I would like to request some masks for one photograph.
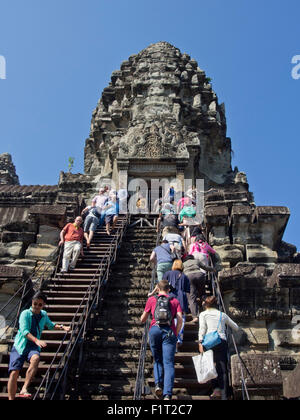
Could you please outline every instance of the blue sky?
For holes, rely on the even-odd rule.
[[[212,80],[213,88],[217,94],[220,102],[225,102],[229,136],[232,140],[234,155],[232,165],[247,173],[250,189],[255,194],[256,205],[287,205],[292,213],[284,239],[299,246],[300,223],[299,172],[299,120],[300,81],[292,78],[292,57],[300,54],[300,0],[185,0],[113,0],[12,0],[0,3],[0,55],[6,60],[6,80],[0,80],[0,152],[11,152],[21,184],[57,184],[60,170],[68,171],[68,157],[75,157],[74,172],[83,172],[84,143],[89,134],[91,116],[103,89],[108,85],[112,71],[119,69],[121,62],[151,44],[160,41],[168,41],[197,60],[199,65]]]

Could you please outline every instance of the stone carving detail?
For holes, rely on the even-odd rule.
[[[15,167],[12,161],[12,159],[11,155],[7,153],[4,153],[0,155],[0,184],[9,185],[19,185],[19,179],[16,173]]]
[[[113,72],[109,86],[105,89],[92,117],[90,137],[86,140],[85,155],[85,172],[91,175],[112,176],[115,159],[160,159],[164,158],[185,159],[191,158],[191,148],[197,148],[197,160],[191,164],[191,168],[196,168],[193,176],[200,177],[200,174],[214,183],[224,183],[231,172],[231,142],[226,136],[226,123],[224,106],[218,104],[217,97],[208,83],[204,72],[198,66],[197,62],[164,41],[150,46],[136,55],[129,57],[128,61],[122,63],[120,70]]]

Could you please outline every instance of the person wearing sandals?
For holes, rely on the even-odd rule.
[[[17,392],[17,381],[21,370],[25,361],[29,361],[29,367],[27,370],[24,384],[18,396],[20,398],[31,398],[31,394],[27,391],[38,369],[41,349],[46,347],[47,343],[39,339],[45,326],[49,329],[62,330],[68,332],[71,328],[53,323],[49,318],[47,314],[43,309],[46,304],[47,300],[46,296],[42,292],[37,292],[32,299],[32,304],[31,308],[23,311],[20,316],[19,323],[19,329],[14,341],[14,345],[10,353],[8,391],[8,400],[14,400]]]
[[[220,343],[210,349],[213,351],[218,377],[212,381],[213,393],[210,398],[215,399],[219,398],[223,400],[228,400],[228,392],[229,386],[227,365],[228,363],[228,349],[226,333],[226,325],[236,331],[239,331],[239,326],[227,315],[217,309],[217,300],[215,296],[208,296],[203,303],[204,311],[200,313],[199,320],[199,352],[202,353],[206,350],[203,344],[206,335],[217,331],[220,339]]]

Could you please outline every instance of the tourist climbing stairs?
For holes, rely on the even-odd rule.
[[[83,369],[80,375],[79,385],[74,391],[72,397],[77,399],[106,400],[133,400],[137,381],[137,376],[140,358],[144,357],[143,382],[144,382],[142,399],[155,399],[153,375],[153,361],[149,345],[145,354],[141,357],[141,344],[143,339],[144,327],[140,321],[140,317],[143,312],[152,281],[152,270],[148,263],[152,251],[155,247],[158,239],[156,229],[150,226],[138,217],[131,217],[132,228],[128,228],[115,264],[109,278],[101,309],[96,316],[97,321],[94,329],[90,333],[84,345],[84,352]],[[198,349],[197,339],[198,333],[198,326],[190,323],[191,317],[187,315],[184,343],[176,355],[175,362],[176,373],[174,391],[174,400],[190,400],[209,399],[210,389],[207,385],[203,386],[198,384],[191,356],[197,355]],[[154,218],[148,217],[147,222],[154,226]]]
[[[47,347],[41,351],[41,359],[38,371],[30,389],[33,399],[61,399],[65,398],[67,382],[69,373],[67,369],[76,354],[74,350],[80,347],[88,324],[87,322],[92,316],[95,305],[107,279],[110,266],[114,263],[122,237],[127,225],[127,217],[123,216],[119,218],[115,231],[109,236],[105,233],[105,228],[98,229],[95,233],[92,243],[88,250],[84,245],[84,257],[80,257],[75,269],[65,274],[58,273],[45,283],[43,291],[48,298],[46,310],[50,318],[53,322],[71,327],[71,331],[67,333],[59,330],[44,330],[41,339],[47,343]],[[8,398],[7,389],[9,354],[3,356],[0,365],[0,399]],[[18,393],[24,383],[27,364],[25,364],[18,381]],[[13,339],[9,343],[13,345]]]
[[[77,399],[110,400],[133,399],[133,395],[140,352],[140,345],[143,333],[143,327],[140,322],[140,317],[144,309],[151,281],[151,275],[152,271],[149,265],[149,259],[152,251],[156,244],[156,231],[153,226],[154,217],[149,216],[146,222],[140,221],[140,217],[131,216],[131,227],[128,228],[122,242],[118,257],[109,277],[100,311],[95,316],[96,320],[95,327],[90,332],[84,345],[83,367],[80,377],[78,389],[74,389],[72,397]],[[149,353],[147,359],[151,367],[151,357]],[[152,369],[149,368],[148,374],[152,375]]]

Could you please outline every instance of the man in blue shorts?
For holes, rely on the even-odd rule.
[[[105,213],[105,218],[106,232],[109,236],[111,233],[115,228],[118,220],[119,210],[119,205],[118,198],[116,194],[111,194],[108,201],[103,209]]]
[[[86,240],[87,246],[87,248],[89,248],[95,231],[96,231],[100,221],[101,214],[99,211],[98,207],[88,206],[82,212],[82,216],[87,212],[89,213],[88,214],[85,219],[84,224],[84,236]]]
[[[9,400],[14,400],[17,392],[17,381],[21,370],[25,361],[29,361],[29,368],[27,369],[25,381],[20,393],[18,397],[25,398],[30,398],[31,394],[28,392],[28,388],[34,377],[37,371],[40,359],[40,351],[47,346],[46,342],[40,340],[41,335],[44,328],[62,330],[67,332],[71,328],[52,323],[48,316],[46,311],[43,310],[47,300],[46,296],[40,292],[37,292],[32,299],[32,308],[22,311],[19,321],[19,329],[14,341],[14,345],[10,355],[9,370],[8,393]]]

